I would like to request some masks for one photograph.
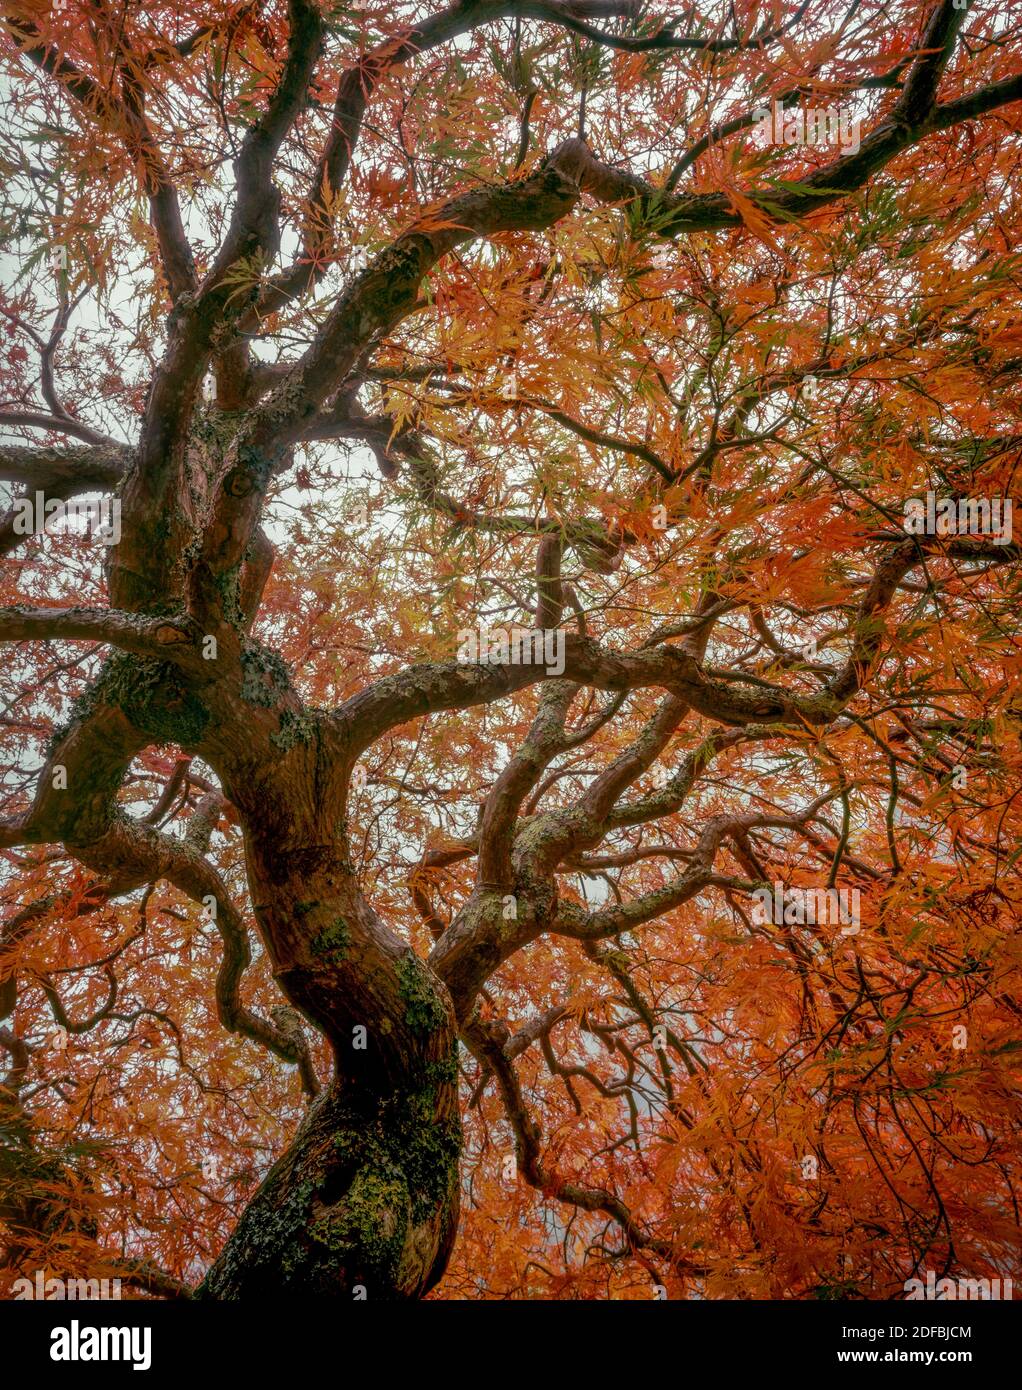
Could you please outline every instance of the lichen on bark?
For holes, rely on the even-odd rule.
[[[454,1096],[457,1068],[453,1058],[433,1065],[416,1088],[375,1101],[337,1083],[310,1108],[291,1145],[251,1199],[233,1235],[196,1293],[196,1297],[225,1300],[265,1296],[360,1297],[388,1301],[420,1298],[441,1274],[456,1230],[461,1129]]]
[[[173,664],[158,659],[119,652],[110,657],[103,665],[95,682],[75,704],[68,722],[54,733],[50,747],[54,750],[76,725],[84,721],[103,704],[119,707],[139,730],[158,743],[176,743],[185,748],[194,748],[201,740],[210,718],[208,709]]]

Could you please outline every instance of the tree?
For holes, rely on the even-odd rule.
[[[6,364],[0,461],[13,491],[3,529],[6,787],[0,1011],[3,1222],[8,1276],[116,1277],[149,1294],[231,1300],[271,1292],[357,1297],[891,1297],[922,1272],[992,1278],[1017,1250],[1020,745],[1019,547],[1010,530],[1019,461],[1022,49],[1017,18],[994,0],[669,4],[661,0],[457,0],[452,4],[71,1],[7,6],[4,225],[13,253],[3,301]],[[76,500],[107,532],[66,520]]]

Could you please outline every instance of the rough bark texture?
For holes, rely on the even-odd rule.
[[[386,1301],[421,1298],[442,1275],[457,1228],[460,1125],[457,1112],[456,1065],[452,1042],[447,1059],[427,1065],[422,1084],[381,1098],[351,1095],[334,1085],[314,1102],[292,1144],[253,1196],[238,1226],[196,1294],[200,1298],[229,1299],[277,1296],[363,1297]]]
[[[357,399],[382,339],[429,303],[424,284],[443,258],[477,238],[548,230],[589,200],[624,205],[634,225],[663,240],[739,226],[741,216],[724,193],[674,193],[600,161],[581,136],[557,144],[525,174],[467,186],[413,222],[349,281],[314,327],[307,351],[277,370],[254,361],[245,338],[319,278],[317,254],[330,244],[333,204],[376,83],[412,57],[498,18],[533,18],[633,53],[682,46],[673,30],[613,33],[593,25],[636,18],[636,5],[464,1],[373,50],[339,79],[333,125],[304,208],[306,243],[293,266],[270,276],[281,242],[274,159],[305,108],[327,33],[316,4],[292,0],[277,74],[235,155],[236,195],[222,245],[201,278],[139,94],[126,74],[105,88],[80,74],[30,20],[11,22],[18,48],[106,130],[125,131],[147,195],[171,309],[138,440],[126,449],[58,414],[49,424],[87,439],[69,450],[5,448],[3,476],[61,497],[95,486],[117,489],[124,533],[107,557],[108,610],[7,608],[0,617],[3,640],[100,640],[114,651],[52,745],[29,806],[2,829],[4,846],[60,844],[96,873],[109,897],[165,877],[197,901],[214,898],[226,959],[216,988],[220,1021],[300,1069],[311,1104],[292,1142],[263,1181],[195,1296],[214,1300],[289,1295],[421,1299],[443,1273],[459,1222],[458,1036],[499,1083],[526,1178],[552,1196],[616,1221],[631,1249],[677,1254],[647,1236],[614,1194],[559,1180],[541,1163],[538,1127],[524,1108],[505,1035],[480,1015],[480,997],[493,970],[545,932],[573,939],[587,950],[690,900],[712,880],[720,847],[756,828],[804,828],[818,807],[790,816],[760,812],[707,820],[670,886],[592,911],[559,897],[557,873],[578,867],[613,829],[674,813],[712,757],[740,741],[767,741],[782,725],[809,739],[834,724],[870,675],[887,640],[883,620],[900,584],[938,548],[932,538],[885,540],[847,622],[847,655],[819,689],[706,668],[706,638],[728,604],[708,590],[687,622],[624,652],[592,640],[560,566],[564,554],[607,574],[630,537],[582,518],[513,517],[496,522],[447,496],[423,432],[361,411]],[[375,682],[331,712],[305,705],[280,657],[251,635],[273,553],[259,526],[267,492],[305,442],[326,438],[365,438],[389,477],[404,468],[413,497],[459,525],[536,534],[536,624],[551,631],[579,612],[557,679],[532,665],[427,663]],[[384,733],[425,714],[479,705],[543,681],[534,724],[486,797],[477,838],[462,851],[480,858],[475,890],[451,923],[425,914],[437,942],[425,961],[363,895],[348,843],[348,787],[358,756]],[[856,190],[919,140],[1022,97],[1016,79],[942,105],[937,92],[964,16],[952,3],[935,3],[887,120],[865,136],[859,151],[789,188],[746,190],[754,215],[781,226]],[[244,1007],[238,988],[249,954],[243,921],[204,851],[218,804],[230,804],[244,831],[250,901],[274,977],[287,1001],[331,1045],[336,1071],[320,1093],[303,1034]],[[529,804],[554,760],[589,735],[569,732],[569,708],[582,687],[617,694],[655,688],[659,709],[574,805],[551,810]],[[169,744],[211,766],[222,788],[183,840],[128,818],[117,803],[131,761],[146,747]],[[693,711],[720,725],[661,790],[619,805]],[[685,481],[649,447],[579,425],[588,443],[625,452],[653,466],[660,484]],[[940,557],[997,566],[1018,560],[1019,547],[942,540]],[[20,1134],[24,1058],[10,1037],[11,1070],[0,1093],[5,1123]],[[699,472],[706,479],[729,439],[715,427]],[[17,990],[4,980],[3,1019],[12,1013]],[[693,38],[691,46],[712,56],[729,46]],[[548,402],[515,401],[569,421]],[[19,543],[6,519],[0,526],[4,549]]]

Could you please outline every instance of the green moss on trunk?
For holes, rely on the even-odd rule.
[[[457,1070],[454,1056],[428,1068],[423,1084],[406,1094],[394,1095],[374,1107],[355,1103],[335,1086],[311,1108],[289,1151],[279,1160],[249,1204],[229,1242],[195,1295],[200,1298],[231,1299],[276,1295],[353,1298],[360,1285],[367,1299],[388,1301],[420,1298],[442,1273],[456,1231],[461,1130],[454,1099]]]
[[[193,748],[201,741],[211,716],[200,698],[189,688],[180,670],[171,663],[126,653],[117,653],[105,662],[95,682],[73,708],[70,721],[54,733],[51,745],[55,749],[76,724],[84,720],[99,706],[105,704],[118,706],[137,728],[157,743],[175,743],[186,748]]]

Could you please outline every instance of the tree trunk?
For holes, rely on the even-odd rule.
[[[280,1295],[326,1296],[390,1301],[421,1298],[442,1276],[457,1231],[460,1128],[456,1095],[456,1065],[453,1059],[444,1073],[375,1101],[335,1084],[312,1105],[289,1150],[276,1162],[245,1211],[221,1255],[208,1272],[195,1296],[223,1300]]]
[[[259,925],[279,983],[290,1001],[331,1040],[337,1061],[336,1078],[311,1107],[286,1153],[277,1161],[249,1203],[229,1241],[198,1292],[200,1298],[233,1299],[284,1294],[395,1300],[420,1298],[442,1275],[455,1237],[459,1207],[458,1160],[461,1142],[455,1014],[447,990],[423,961],[371,911],[352,875],[342,835],[334,844],[322,844],[326,827],[302,826],[287,838],[278,826],[269,836],[264,833],[247,837],[249,872]],[[263,814],[275,802],[263,795]]]

